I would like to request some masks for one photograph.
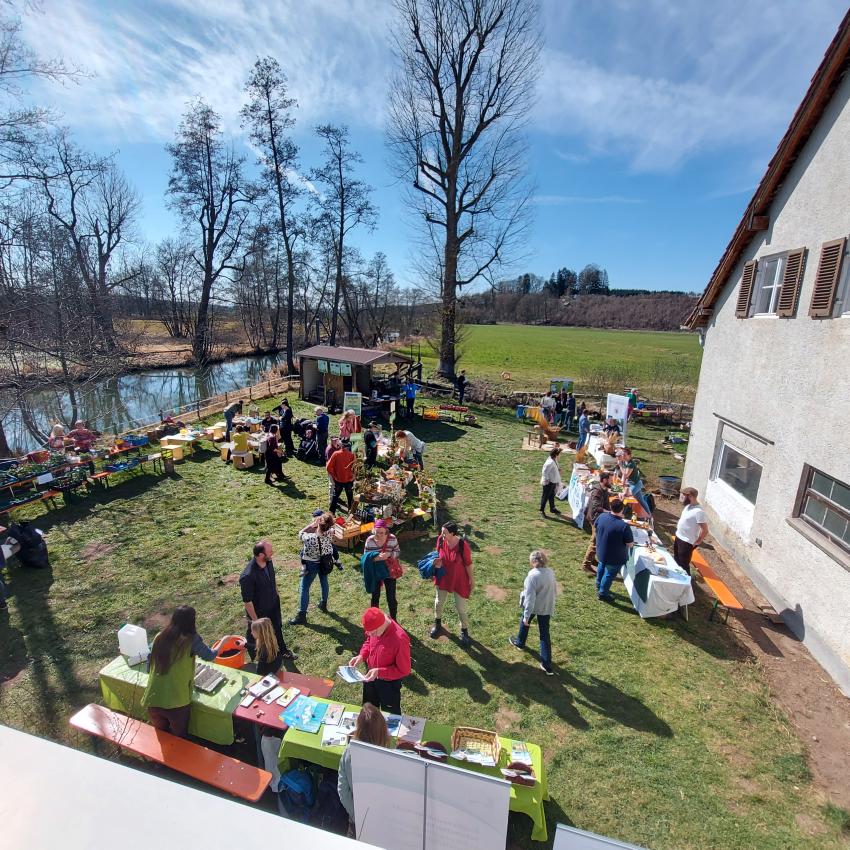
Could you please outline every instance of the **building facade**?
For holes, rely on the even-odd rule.
[[[708,286],[686,324],[703,335],[704,351],[683,483],[698,488],[715,539],[726,549],[844,691],[850,696],[850,444],[850,145],[850,14],[836,36]]]

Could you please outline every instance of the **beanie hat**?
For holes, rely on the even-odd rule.
[[[366,632],[375,630],[382,626],[386,620],[386,616],[382,610],[376,607],[369,607],[364,613],[362,619],[362,624]]]

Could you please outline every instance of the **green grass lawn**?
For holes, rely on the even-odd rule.
[[[570,377],[586,383],[593,373],[608,364],[622,365],[625,380],[638,386],[654,380],[658,360],[670,365],[680,372],[683,383],[695,389],[702,352],[695,334],[500,324],[496,325],[472,325],[464,328],[459,368],[465,368],[471,382],[477,379],[502,384],[501,373],[510,372],[514,389],[544,387],[547,377]],[[415,357],[420,350],[427,371],[437,368],[437,356],[429,345],[401,349]]]
[[[632,610],[621,584],[615,585],[616,605],[600,604],[579,565],[587,537],[570,523],[541,519],[536,511],[543,454],[519,449],[524,429],[509,411],[487,411],[478,428],[416,421],[413,431],[428,442],[426,462],[439,483],[440,521],[453,518],[465,526],[474,552],[477,584],[470,606],[473,647],[466,652],[456,643],[458,625],[450,602],[443,618],[452,639],[429,640],[434,592],[412,566],[431,545],[431,539],[402,542],[406,573],[399,583],[400,619],[411,635],[414,670],[403,689],[404,710],[450,724],[471,724],[542,744],[552,800],[545,805],[551,836],[558,821],[658,849],[822,850],[843,847],[841,819],[825,809],[810,781],[804,748],[775,707],[762,674],[722,624],[707,623],[708,602],[700,595],[688,621],[642,621]],[[63,510],[32,514],[48,535],[52,573],[11,570],[9,612],[0,616],[0,721],[74,746],[91,746],[85,738],[69,735],[67,717],[84,703],[99,700],[97,670],[117,653],[116,631],[125,621],[153,623],[181,602],[197,606],[199,631],[208,641],[245,628],[236,578],[257,538],[272,539],[286,618],[296,611],[298,530],[328,495],[324,470],[294,461],[285,466],[293,482],[279,489],[264,486],[259,470],[240,472],[220,462],[217,453],[202,452],[177,467],[174,477],[136,476]],[[352,555],[343,554],[346,570],[332,574],[329,616],[311,608],[309,628],[283,628],[302,673],[329,675],[360,646],[359,616],[369,602]],[[519,593],[531,548],[548,549],[562,589],[553,623],[555,678],[548,678],[537,668],[536,652],[520,653],[507,643],[517,624]],[[659,444],[660,432],[636,426],[633,443],[649,477],[682,468]],[[511,815],[509,846],[532,847],[529,819]],[[358,689],[339,683],[334,696],[356,701]]]

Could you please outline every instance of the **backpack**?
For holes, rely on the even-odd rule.
[[[278,787],[278,805],[282,815],[290,819],[297,820],[307,823],[310,818],[311,811],[316,801],[316,795],[312,777],[305,769],[292,769],[281,775]]]
[[[347,827],[349,818],[347,813],[340,800],[337,788],[337,772],[324,769],[319,782],[313,823],[322,829],[339,833],[344,833]]]

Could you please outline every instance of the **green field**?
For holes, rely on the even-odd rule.
[[[543,745],[551,798],[545,805],[550,834],[559,821],[659,850],[836,850],[845,846],[841,823],[811,783],[805,748],[772,701],[763,674],[724,625],[707,622],[708,601],[700,594],[688,622],[639,619],[618,584],[616,605],[601,605],[579,564],[588,538],[571,523],[540,519],[537,509],[542,454],[519,449],[525,427],[508,411],[481,411],[480,428],[417,421],[413,430],[428,443],[426,462],[439,483],[440,521],[453,517],[465,527],[474,553],[477,586],[470,603],[473,647],[467,652],[457,644],[457,622],[450,602],[443,618],[452,639],[430,641],[433,593],[412,566],[432,545],[433,538],[401,542],[406,573],[399,583],[400,621],[411,632],[414,669],[403,690],[404,710],[448,723],[492,728]],[[326,504],[327,482],[323,469],[294,461],[286,465],[293,482],[279,489],[265,486],[259,469],[243,472],[224,465],[210,449],[179,465],[174,476],[137,475],[62,510],[31,514],[47,533],[53,571],[36,573],[11,566],[9,611],[0,613],[0,721],[87,749],[90,740],[69,734],[68,717],[83,704],[99,700],[97,671],[117,653],[116,630],[126,621],[147,623],[151,637],[176,603],[196,605],[200,632],[209,641],[244,628],[237,578],[255,540],[266,535],[274,543],[285,618],[295,612],[299,545],[295,535],[314,507]],[[342,554],[346,569],[331,576],[330,615],[309,609],[310,627],[283,628],[302,673],[328,675],[360,645],[359,616],[368,603],[354,555]],[[553,625],[555,678],[546,678],[538,668],[534,651],[520,653],[507,643],[518,622],[518,597],[531,548],[548,549],[562,589]],[[662,432],[635,425],[631,441],[649,479],[682,467],[658,442]],[[509,848],[544,847],[530,841],[530,820],[515,814],[510,821]],[[333,692],[340,700],[357,700],[357,688],[339,683]],[[252,745],[236,754],[251,759]]]
[[[549,377],[573,377],[579,386],[595,389],[603,369],[626,384],[642,387],[656,383],[659,375],[677,374],[682,387],[689,388],[691,398],[696,386],[701,358],[701,351],[696,334],[637,331],[605,330],[588,328],[513,325],[472,325],[463,329],[459,368],[465,368],[470,381],[482,380],[519,390],[541,388]],[[402,350],[415,356],[421,350],[426,372],[436,370],[437,358],[432,347],[424,344]],[[503,371],[511,374],[510,383],[500,378]]]

